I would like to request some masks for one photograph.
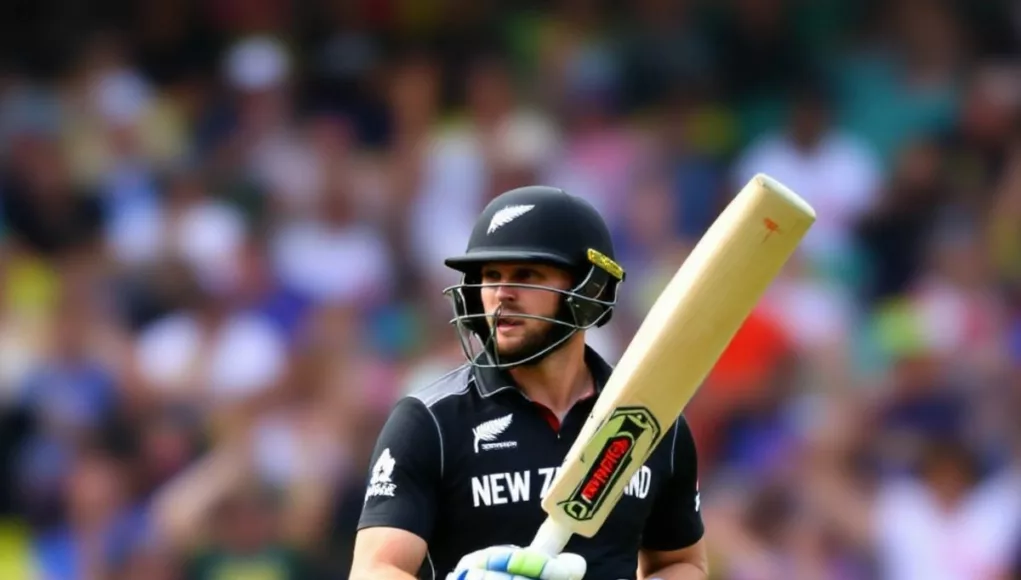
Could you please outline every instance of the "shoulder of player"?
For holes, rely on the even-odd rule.
[[[444,401],[455,399],[469,391],[471,385],[468,365],[464,365],[402,395],[392,406],[389,414],[388,425],[399,426],[399,431],[410,434],[416,430],[427,428],[440,431],[441,417],[450,413],[440,412]]]
[[[457,368],[427,384],[404,395],[395,406],[394,412],[409,418],[411,424],[416,433],[421,433],[424,437],[418,440],[434,439],[438,443],[439,461],[439,473],[441,477],[445,471],[445,457],[447,453],[444,432],[450,427],[449,422],[457,418],[456,401],[461,400],[471,391],[472,379],[471,367],[467,364]],[[405,435],[417,438],[411,431],[404,431]],[[425,430],[431,433],[425,438]]]
[[[697,452],[693,434],[687,421],[683,414],[672,423],[664,438],[664,443],[669,445],[671,462],[671,471],[677,470],[679,466],[688,464],[693,461],[696,461]]]
[[[473,379],[471,368],[467,363],[452,370],[446,374],[434,380],[430,383],[407,394],[406,398],[417,400],[428,409],[432,411],[449,399],[463,396],[469,393]]]
[[[671,429],[677,434],[683,436],[691,437],[691,431],[690,426],[684,414],[682,412],[677,418],[671,426]]]

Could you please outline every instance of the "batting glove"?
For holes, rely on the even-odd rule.
[[[462,557],[454,571],[447,576],[446,580],[581,580],[586,572],[586,561],[579,555],[571,553],[562,553],[556,556],[551,556],[535,551],[510,545],[496,546],[473,552]]]

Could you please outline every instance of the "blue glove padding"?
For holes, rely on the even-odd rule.
[[[581,580],[586,572],[586,562],[579,554],[563,553],[552,557],[540,552],[509,545],[492,547],[476,551],[462,557],[454,571],[447,576],[447,580]]]

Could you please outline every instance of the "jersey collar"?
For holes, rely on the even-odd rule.
[[[518,387],[508,372],[503,370],[489,367],[474,366],[472,369],[475,385],[481,395],[487,397],[499,392],[518,389]],[[608,380],[613,369],[592,347],[586,344],[584,354],[585,363],[592,373],[597,394],[601,391]]]

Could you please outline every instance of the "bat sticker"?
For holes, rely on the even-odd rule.
[[[614,411],[592,439],[583,456],[592,460],[585,476],[569,497],[559,504],[567,515],[578,521],[588,520],[610,496],[611,490],[634,461],[642,462],[654,447],[661,434],[659,423],[648,409],[641,407],[621,407]]]

